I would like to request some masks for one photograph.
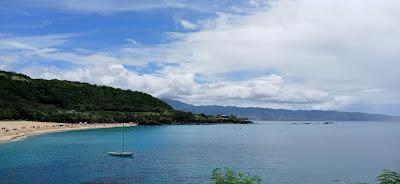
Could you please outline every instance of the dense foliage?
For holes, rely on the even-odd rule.
[[[378,184],[400,184],[400,173],[395,171],[389,170],[385,170],[377,177],[377,181],[380,183]]]
[[[164,102],[147,94],[140,92],[120,89],[104,86],[93,85],[85,83],[57,80],[32,79],[25,75],[9,72],[0,71],[0,120],[18,120],[23,119],[28,120],[77,123],[82,121],[91,123],[96,122],[102,123],[123,122],[135,122],[143,124],[160,124],[202,122],[220,123],[224,121],[214,117],[208,117],[204,118],[193,114],[189,112],[177,111]]]
[[[400,173],[398,172],[386,169],[376,178],[376,180],[378,183],[379,184],[400,184]],[[360,182],[356,184],[367,184],[369,183]]]
[[[219,168],[217,168],[213,170],[211,178],[212,183],[217,184],[257,184],[261,183],[261,181],[260,177],[254,175],[244,174],[246,173],[232,171],[232,170],[228,168],[224,168],[223,170]]]
[[[245,173],[239,172],[235,172],[228,168],[224,168],[223,170],[219,168],[217,168],[212,171],[211,180],[213,184],[257,184],[261,183],[261,178],[255,175],[243,174]],[[380,184],[400,184],[400,173],[392,170],[385,169],[378,177],[377,175],[376,181]],[[359,182],[356,184],[369,184],[367,183]]]

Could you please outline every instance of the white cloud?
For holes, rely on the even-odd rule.
[[[14,55],[0,55],[0,63],[12,63],[17,61],[18,59],[18,57]]]
[[[132,44],[136,47],[141,47],[141,44],[135,40],[133,39],[126,39],[124,40]]]
[[[178,21],[181,26],[185,29],[189,30],[193,30],[198,28],[198,25],[195,24],[189,21],[182,19],[181,19]]]
[[[18,37],[10,35],[3,35],[5,36],[0,35],[0,49],[19,49],[32,50],[50,47],[58,46],[63,45],[70,39],[81,35],[72,33],[70,34],[56,34],[48,35],[34,36]]]
[[[98,84],[107,85],[128,89],[143,91],[158,97],[164,97],[183,100],[190,103],[203,104],[212,104],[217,102],[222,105],[237,105],[241,106],[252,105],[264,106],[280,108],[287,108],[298,109],[296,108],[327,109],[332,108],[332,105],[340,105],[340,102],[327,92],[313,89],[307,89],[286,83],[281,77],[273,74],[255,79],[243,81],[231,82],[225,81],[200,84],[195,82],[193,73],[165,73],[161,75],[156,75],[146,74],[142,75],[127,69],[123,66],[118,64],[99,65],[83,69],[65,70],[56,69],[51,67],[47,68],[39,67],[30,67],[22,71],[33,77],[50,79],[53,78],[80,81],[86,76],[89,82]],[[249,104],[242,104],[244,102]]]
[[[94,13],[109,14],[118,12],[147,11],[151,10],[168,9],[186,9],[194,11],[203,12],[214,12],[217,10],[223,9],[222,7],[230,3],[235,3],[228,0],[222,0],[209,2],[209,1],[168,0],[134,0],[136,1],[128,0],[87,0],[83,1],[75,0],[65,0],[61,1],[45,0],[37,0],[33,3],[29,0],[22,0],[17,2],[21,5],[28,6],[48,7],[53,8],[64,11],[76,13]]]
[[[25,29],[35,29],[42,28],[48,26],[52,24],[52,22],[48,21],[42,21],[42,22],[35,24],[28,24],[30,25],[24,24],[16,24],[4,25],[0,25],[1,28],[8,28]]]
[[[369,97],[361,95],[356,91],[373,88],[384,88],[388,91],[384,94],[397,94],[395,99],[399,99],[400,86],[395,82],[400,79],[398,50],[400,50],[400,26],[397,19],[400,15],[395,7],[400,6],[400,2],[391,0],[379,1],[370,0],[362,1],[355,0],[345,1],[328,1],[312,0],[284,1],[274,1],[269,7],[245,16],[225,14],[220,14],[219,18],[204,23],[203,30],[181,35],[181,40],[151,49],[157,52],[162,52],[165,61],[181,61],[181,67],[173,70],[186,71],[208,75],[239,70],[272,70],[278,72],[280,76],[306,88],[328,91],[340,101],[355,99],[369,100]],[[384,95],[374,98],[375,102],[385,103],[388,96]],[[345,98],[338,98],[342,96],[348,96]],[[355,102],[360,100],[350,100]]]
[[[71,0],[56,1],[48,0],[40,0],[33,3],[28,3],[29,6],[37,6],[57,8],[61,10],[73,11],[78,12],[111,13],[115,12],[138,11],[142,11],[154,9],[169,8],[178,8],[184,6],[183,4],[178,2],[172,1],[155,0],[141,1],[119,0],[87,0],[83,1]]]
[[[239,13],[243,14],[266,5],[269,0],[246,0],[242,1],[222,0],[217,1],[213,0],[196,1],[190,0],[116,0],[87,0],[83,1],[75,0],[64,0],[60,1],[48,0],[35,0],[33,3],[32,0],[20,0],[9,4],[13,4],[19,7],[31,7],[50,8],[54,10],[76,14],[77,13],[83,14],[88,13],[93,13],[105,15],[110,15],[114,13],[127,12],[134,12],[158,10],[163,10],[167,9],[174,10],[188,10],[192,12],[194,11],[198,13],[211,14],[215,14],[215,12],[224,12]],[[21,14],[31,15],[28,13],[20,10],[18,11],[14,8],[11,10],[6,9],[6,10]]]

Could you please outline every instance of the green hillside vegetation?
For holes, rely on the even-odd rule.
[[[258,176],[256,175],[252,175],[241,172],[234,171],[229,168],[225,168],[222,170],[221,168],[217,168],[212,171],[211,179],[211,183],[214,184],[257,184],[261,183],[262,179]],[[396,171],[385,169],[376,178],[376,183],[379,184],[400,184],[400,173]],[[362,182],[358,182],[354,184],[370,184],[368,183]],[[340,183],[344,183],[346,182],[342,182]]]
[[[184,112],[175,110],[170,106],[164,102],[145,93],[134,91],[118,89],[110,87],[94,85],[85,83],[57,80],[32,79],[24,75],[11,72],[0,71],[0,120],[27,120],[76,123],[83,121],[91,123],[135,122],[142,124],[160,124],[183,123],[217,123],[230,122],[234,123],[239,122],[237,117],[229,120],[223,120],[213,116],[207,116],[195,115],[189,112]]]

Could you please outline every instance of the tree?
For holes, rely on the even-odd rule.
[[[379,183],[380,184],[400,184],[400,173],[395,171],[385,169],[377,178],[377,180]]]
[[[240,172],[236,172],[231,170],[231,169],[225,167],[223,170],[221,168],[217,168],[212,171],[211,181],[215,184],[257,184],[261,183],[261,178],[255,175],[251,175]]]
[[[400,173],[398,172],[386,169],[377,177],[376,181],[379,183],[377,184],[400,184]],[[364,182],[363,182],[359,182],[355,184],[369,184]]]

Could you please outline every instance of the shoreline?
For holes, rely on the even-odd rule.
[[[91,129],[112,128],[121,127],[126,126],[124,127],[129,127],[138,126],[138,123],[115,123],[105,124],[107,123],[102,124],[96,123],[98,124],[83,124],[61,123],[48,122],[26,121],[0,121],[0,144],[15,141],[26,138],[30,136],[42,134],[60,132],[69,131],[73,131]]]

